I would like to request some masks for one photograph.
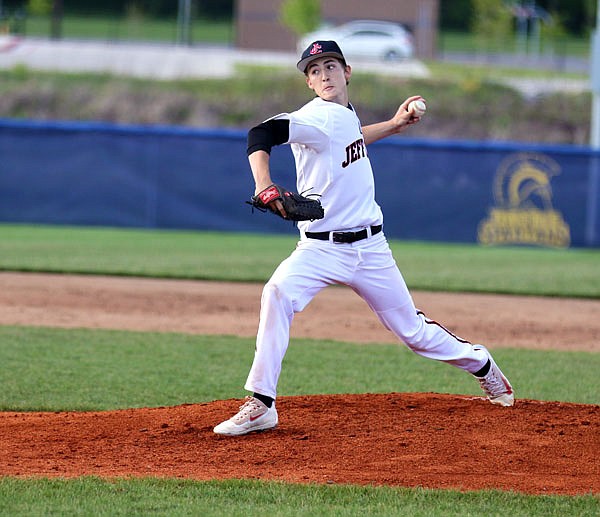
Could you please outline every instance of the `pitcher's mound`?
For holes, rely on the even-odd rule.
[[[234,438],[213,434],[212,427],[235,413],[241,401],[233,400],[159,408],[132,409],[102,412],[0,413],[0,475],[35,476],[154,476],[198,479],[251,478],[306,483],[345,483],[457,489],[463,490],[495,488],[537,494],[583,494],[600,492],[600,406],[520,400],[511,408],[493,406],[484,398],[424,393],[393,393],[388,394],[303,396],[282,397],[277,400],[280,423],[278,429]]]

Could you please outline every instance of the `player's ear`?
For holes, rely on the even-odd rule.
[[[312,83],[308,74],[307,73],[305,80],[306,78],[306,83],[308,87],[308,88],[314,91],[314,86],[313,88]]]
[[[352,73],[352,69],[350,65],[346,65],[344,68],[344,74],[346,81],[346,85],[348,85]]]

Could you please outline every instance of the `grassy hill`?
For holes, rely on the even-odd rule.
[[[80,75],[34,72],[18,66],[14,70],[0,71],[0,115],[6,118],[77,120],[90,120],[120,123],[180,125],[184,126],[246,128],[274,114],[295,109],[311,98],[312,94],[297,73],[265,68],[244,68],[232,79],[218,79],[171,81],[154,81],[94,74]],[[429,110],[422,123],[411,129],[411,136],[439,138],[537,142],[584,145],[588,144],[591,112],[591,93],[557,93],[527,97],[503,83],[502,79],[515,71],[481,69],[476,67],[434,67],[431,79],[404,79],[355,73],[352,78],[351,98],[364,124],[390,117],[400,102],[409,95],[420,94],[427,98]]]

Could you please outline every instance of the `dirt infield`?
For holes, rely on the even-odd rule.
[[[0,325],[20,324],[71,328],[78,327],[177,332],[197,334],[229,334],[253,337],[256,333],[262,285],[117,277],[28,274],[0,272]],[[474,342],[484,343],[490,347],[523,347],[536,349],[578,350],[600,352],[600,300],[587,300],[471,294],[413,292],[416,305],[431,318],[440,322],[456,334]],[[304,311],[295,317],[291,336],[367,343],[396,343],[394,336],[383,327],[361,299],[348,288],[335,287],[323,290]]]
[[[214,435],[212,427],[235,411],[239,402],[232,400],[172,407],[100,412],[0,413],[0,475],[33,476],[167,476],[198,479],[254,478],[313,483],[347,483],[463,489],[496,488],[536,494],[573,494],[600,493],[600,406],[519,400],[513,409],[493,406],[481,398],[433,394],[395,394],[283,397],[278,400],[280,426],[274,431],[233,439]],[[0,324],[127,329],[250,336],[255,334],[261,286],[168,280],[0,273]],[[504,296],[413,293],[418,306],[458,334],[493,347],[521,347],[600,351],[600,301],[570,300]],[[334,288],[324,291],[294,323],[293,337],[327,338],[368,343],[394,341],[349,289]]]

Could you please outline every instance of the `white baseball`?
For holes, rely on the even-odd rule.
[[[409,103],[408,107],[408,111],[412,113],[414,117],[420,117],[424,115],[426,111],[427,108],[425,103],[421,100],[416,100]]]

